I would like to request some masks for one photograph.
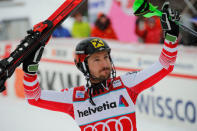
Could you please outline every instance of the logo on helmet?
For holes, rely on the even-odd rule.
[[[92,40],[91,41],[92,45],[96,48],[98,48],[104,46],[104,42],[102,40],[94,39]]]

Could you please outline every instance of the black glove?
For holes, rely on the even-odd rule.
[[[38,70],[38,65],[40,64],[38,64],[42,56],[44,49],[45,46],[48,42],[51,37],[50,35],[47,39],[42,40],[39,44],[29,56],[23,60],[23,71],[26,73],[31,74],[35,74]],[[41,22],[35,25],[33,30],[29,30],[28,33],[28,34],[32,35],[32,38],[37,38],[35,37],[34,36],[37,32],[42,33],[42,31],[43,31],[49,26],[51,26],[49,21],[43,21],[45,22]]]
[[[38,64],[42,56],[44,49],[44,45],[45,47],[44,43],[43,45],[39,47],[26,58],[23,62],[23,71],[28,74],[35,74],[38,70],[38,65],[40,64]]]
[[[5,83],[6,79],[1,79],[0,82],[0,93],[4,91],[5,89],[6,91]]]
[[[180,16],[178,11],[172,10],[169,6],[169,2],[165,2],[163,5],[162,10],[163,13],[161,19],[160,17],[161,21],[161,24],[164,31],[165,37],[168,40],[174,42],[177,40],[179,33],[179,28],[178,24],[175,23],[178,22],[180,20]]]

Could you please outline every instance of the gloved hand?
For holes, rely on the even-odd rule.
[[[35,48],[33,52],[25,59],[23,61],[23,71],[28,74],[35,74],[38,70],[38,65],[40,64],[38,64],[42,56],[44,49],[45,46],[48,42],[51,37],[50,35],[49,37],[45,39],[47,40],[44,40],[40,41],[39,46]],[[28,33],[30,35],[32,35],[32,39],[37,37],[33,36],[37,34],[37,33],[41,33],[49,26],[51,26],[49,21],[44,21],[39,23],[34,26],[33,30],[29,30]]]
[[[44,46],[46,45],[43,45],[39,47],[26,58],[23,62],[23,71],[28,74],[36,74],[36,73],[38,70],[38,65],[40,64],[38,64],[42,56],[44,50]]]
[[[165,37],[168,40],[172,42],[175,42],[177,40],[179,33],[179,27],[175,22],[175,21],[179,21],[180,20],[180,16],[178,11],[172,10],[169,6],[169,2],[165,2],[163,5],[162,10],[163,13],[161,19],[160,17],[161,21],[161,24],[164,31]]]

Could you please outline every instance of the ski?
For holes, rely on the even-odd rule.
[[[81,5],[86,1],[84,0],[66,0],[52,15],[48,17],[48,19],[43,22],[41,22],[34,26],[35,27],[31,30],[27,31],[28,35],[24,38],[14,51],[10,54],[10,56],[0,61],[0,92],[4,91],[5,90],[5,86],[4,85],[6,80],[10,77],[11,77],[17,67],[22,63],[24,59],[28,57],[28,55],[32,53],[37,48],[39,44],[45,43],[49,40],[51,35],[56,28],[58,26],[69,16]]]

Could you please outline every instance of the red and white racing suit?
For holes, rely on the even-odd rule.
[[[62,92],[43,90],[40,89],[38,80],[36,75],[31,75],[25,74],[24,79],[24,84],[26,97],[31,105],[37,106],[43,108],[55,111],[58,111],[66,113],[73,117],[75,119],[82,131],[137,131],[136,124],[135,107],[137,96],[144,90],[152,86],[163,78],[169,73],[173,70],[174,64],[177,54],[177,42],[173,43],[165,40],[164,45],[159,60],[153,65],[146,69],[142,70],[138,72],[130,72],[123,75],[115,78],[107,89],[104,90],[104,92],[92,96],[93,101],[97,104],[94,107],[89,101],[89,97],[87,87],[83,86],[69,89]],[[110,78],[107,82],[111,82]]]

